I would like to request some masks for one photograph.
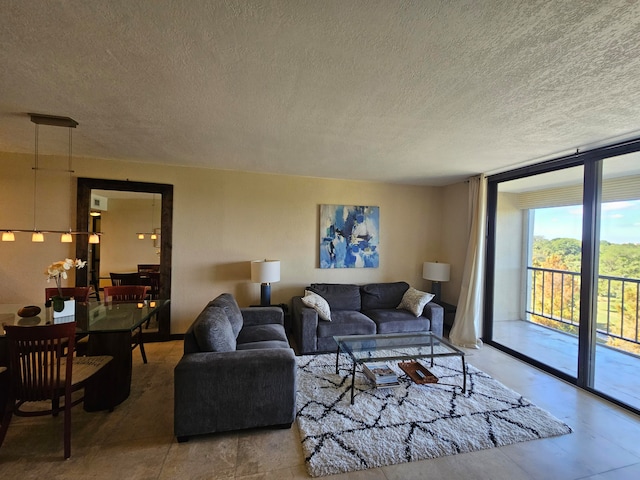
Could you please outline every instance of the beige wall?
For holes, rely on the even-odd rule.
[[[236,172],[196,168],[164,166],[109,160],[74,158],[75,176],[174,184],[172,291],[172,333],[183,333],[207,301],[224,292],[235,294],[241,307],[259,302],[259,285],[251,283],[249,261],[266,257],[281,259],[281,281],[272,285],[272,303],[289,303],[292,296],[301,294],[304,286],[311,282],[347,282],[358,283],[404,280],[419,289],[427,289],[430,283],[421,278],[421,266],[425,260],[436,258],[452,263],[452,276],[461,274],[463,263],[460,232],[465,230],[466,212],[461,216],[455,211],[460,203],[456,198],[463,190],[466,203],[466,187],[436,188]],[[380,207],[380,267],[376,269],[350,269],[322,270],[318,268],[318,213],[320,204],[376,205]],[[73,247],[62,246],[56,237],[41,245],[33,245],[24,233],[13,244],[0,242],[0,303],[29,303],[39,299],[47,283],[42,271],[50,262],[73,255]],[[32,228],[33,159],[31,155],[0,153],[0,228]],[[49,200],[46,205],[39,205],[39,218],[47,217],[51,229],[62,229],[68,218],[68,180],[51,186],[41,195]],[[446,300],[457,300],[455,282],[444,286]],[[75,187],[71,194],[75,203]],[[446,223],[446,235],[441,227]]]
[[[103,234],[100,249],[100,278],[109,277],[110,272],[124,273],[137,271],[137,264],[156,264],[161,262],[153,241],[148,234],[142,241],[137,238],[136,232],[151,232],[152,226],[160,227],[160,199],[158,198],[154,208],[152,195],[149,195],[150,199],[125,199],[115,198],[109,199],[107,210],[102,212],[100,229]],[[111,284],[110,280],[102,280],[102,286]],[[155,215],[152,224],[152,211]]]
[[[442,188],[442,210],[443,214],[441,228],[441,257],[439,261],[451,264],[450,281],[442,283],[442,299],[449,304],[457,305],[460,291],[465,260],[470,226],[468,208],[468,182],[463,182],[451,185]]]

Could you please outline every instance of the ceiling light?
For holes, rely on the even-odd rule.
[[[88,232],[75,232],[70,229],[66,230],[39,230],[37,227],[37,207],[38,171],[43,169],[39,166],[39,125],[44,125],[69,128],[68,153],[68,169],[63,171],[68,172],[69,178],[69,195],[73,191],[72,178],[72,129],[78,125],[78,122],[68,117],[29,113],[31,120],[35,125],[35,156],[33,169],[34,173],[33,206],[33,230],[17,229],[2,229],[2,241],[8,242],[15,241],[15,232],[26,233],[32,233],[32,242],[40,243],[44,241],[44,234],[54,233],[61,234],[60,241],[63,243],[69,243],[73,241],[73,237],[79,235],[90,235],[89,240],[90,243],[99,243],[99,236],[95,233],[91,234]],[[71,211],[68,211],[68,217],[71,218]],[[99,211],[96,216],[100,216]]]

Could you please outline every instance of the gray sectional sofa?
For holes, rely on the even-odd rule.
[[[185,441],[193,435],[265,426],[290,427],[295,418],[296,378],[296,361],[294,352],[289,345],[283,324],[283,310],[276,307],[260,307],[240,309],[232,294],[223,294],[209,303],[189,328],[184,337],[184,354],[174,371],[174,432],[179,442]]]
[[[306,290],[321,296],[330,305],[331,321],[322,320],[316,309],[308,307],[303,301],[302,295],[292,298],[292,329],[300,354],[336,351],[337,345],[333,339],[334,335],[378,334],[425,331],[431,331],[438,336],[442,336],[444,311],[442,307],[430,301],[418,317],[406,309],[398,308],[405,294],[411,288],[407,282],[391,282],[361,285],[347,284],[311,284]]]

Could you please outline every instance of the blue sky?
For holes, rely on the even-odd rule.
[[[606,240],[612,243],[640,243],[640,200],[611,202],[602,204],[601,233],[601,240]],[[536,209],[534,227],[534,235],[544,237],[548,239],[561,238],[581,238],[582,220],[582,205],[578,206],[559,207]]]

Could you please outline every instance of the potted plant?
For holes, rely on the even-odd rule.
[[[70,300],[68,297],[64,297],[62,293],[61,280],[69,278],[68,277],[67,271],[73,268],[79,269],[85,266],[86,262],[79,259],[73,260],[68,258],[62,261],[55,262],[48,266],[44,273],[48,276],[48,283],[51,279],[55,280],[58,291],[58,295],[51,298],[51,300],[54,312],[59,313],[65,311],[65,302]]]

